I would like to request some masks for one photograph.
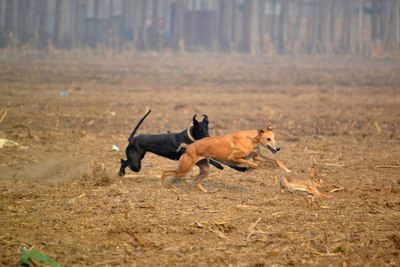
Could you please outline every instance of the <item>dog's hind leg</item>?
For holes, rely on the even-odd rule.
[[[190,156],[186,153],[181,156],[181,157],[179,161],[177,169],[173,170],[168,170],[164,171],[161,177],[161,182],[163,186],[166,186],[165,179],[166,177],[170,176],[176,178],[181,178],[186,176],[188,172],[192,169],[196,161]]]
[[[161,177],[161,184],[165,187],[166,187],[169,185],[165,182],[165,178],[168,177],[178,178],[182,178],[186,176],[187,172],[180,172],[180,171],[176,169],[174,170],[167,170],[163,171],[163,173]]]
[[[226,165],[233,169],[237,171],[244,172],[248,171],[252,168],[246,167],[241,167],[229,164]],[[218,169],[223,170],[224,168],[220,163],[212,159],[209,159],[209,164],[212,165]]]
[[[197,188],[203,192],[208,193],[210,192],[202,186],[201,182],[209,173],[210,169],[209,160],[206,158],[197,162],[196,164],[199,168],[200,169],[200,173],[195,177],[195,184]],[[216,191],[218,191],[217,189]]]
[[[162,186],[167,187],[167,184],[165,182],[165,178],[169,176],[174,176],[175,178],[175,170],[165,170],[161,176],[161,182]]]
[[[220,163],[214,160],[210,159],[209,160],[209,164],[210,164],[217,168],[221,170],[225,169],[224,168]]]

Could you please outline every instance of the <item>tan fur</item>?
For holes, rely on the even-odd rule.
[[[321,193],[318,191],[317,187],[320,187],[323,183],[323,182],[320,178],[316,177],[314,168],[309,168],[309,173],[310,171],[311,178],[306,179],[302,179],[289,173],[286,174],[281,176],[280,180],[280,184],[281,188],[284,188],[290,191],[290,192],[297,191],[305,192],[311,194],[315,196],[326,198],[332,198],[332,196]]]
[[[208,192],[201,184],[201,180],[207,176],[209,172],[208,157],[224,163],[235,165],[243,165],[255,169],[259,166],[255,163],[248,160],[252,159],[260,161],[272,160],[262,156],[259,152],[260,146],[269,147],[276,150],[277,146],[275,140],[274,134],[270,126],[264,130],[251,130],[235,132],[221,137],[209,137],[201,139],[189,145],[181,144],[180,148],[186,147],[186,151],[180,158],[177,169],[171,170],[167,170],[163,172],[161,179],[162,184],[165,185],[165,177],[170,176],[177,178],[181,178],[186,176],[188,172],[192,170],[193,166],[197,163],[200,169],[200,173],[195,179],[196,186],[203,192]]]

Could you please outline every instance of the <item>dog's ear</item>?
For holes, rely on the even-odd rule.
[[[193,117],[193,125],[196,125],[198,122],[196,119],[197,114],[196,113]]]
[[[258,135],[261,136],[265,131],[261,129],[258,130]]]
[[[272,131],[273,129],[272,130],[272,125],[270,124],[268,124],[267,129],[268,131]]]
[[[209,124],[208,116],[204,114],[203,115],[203,121],[207,124]]]

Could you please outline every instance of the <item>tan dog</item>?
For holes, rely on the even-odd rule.
[[[227,164],[234,165],[243,165],[255,169],[259,166],[255,163],[248,160],[252,159],[262,161],[274,161],[280,166],[288,171],[285,167],[278,164],[278,162],[268,158],[260,154],[260,146],[267,148],[274,154],[280,150],[275,141],[275,137],[271,126],[264,130],[249,130],[236,132],[220,137],[209,137],[198,140],[190,145],[182,144],[179,149],[186,146],[186,151],[181,157],[177,169],[164,171],[161,177],[162,184],[165,185],[165,177],[170,176],[177,178],[181,178],[186,176],[188,172],[192,170],[193,166],[197,163],[200,169],[200,173],[196,176],[195,181],[196,186],[203,192],[209,192],[199,183],[209,174],[209,169],[208,158]]]

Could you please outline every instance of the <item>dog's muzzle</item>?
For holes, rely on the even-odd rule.
[[[268,149],[274,154],[276,154],[279,150],[280,152],[280,147],[278,147],[274,148],[268,145]]]

